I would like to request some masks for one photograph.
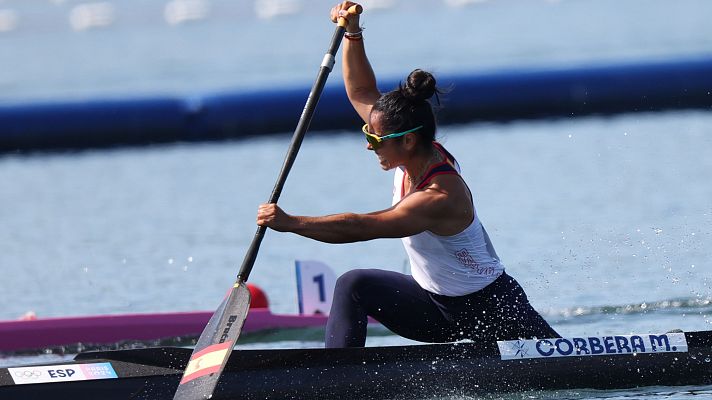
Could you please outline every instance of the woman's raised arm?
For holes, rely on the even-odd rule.
[[[339,16],[348,19],[347,32],[344,38],[343,45],[342,68],[345,87],[349,99],[352,105],[364,122],[368,123],[371,109],[380,96],[376,83],[376,77],[366,55],[361,30],[359,23],[360,19],[358,14],[348,14],[347,9],[357,3],[345,1],[331,9],[331,18],[335,23]]]

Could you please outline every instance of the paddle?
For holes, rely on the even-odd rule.
[[[207,399],[211,397],[231,352],[239,336],[248,312],[250,301],[250,294],[245,284],[254,265],[260,245],[266,231],[265,227],[259,226],[248,250],[233,287],[210,319],[198,340],[174,397],[174,400],[184,400]],[[305,134],[308,129],[322,91],[335,62],[335,56],[341,42],[347,23],[346,19],[340,18],[327,52],[323,59],[317,78],[312,88],[294,133],[286,157],[268,203],[276,203],[279,198],[288,174],[295,160]],[[352,14],[360,14],[362,10],[361,6],[355,5],[347,10]]]

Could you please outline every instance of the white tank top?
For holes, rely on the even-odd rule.
[[[442,236],[426,231],[412,236],[401,238],[410,262],[412,276],[423,289],[436,294],[450,296],[461,296],[473,293],[487,286],[504,272],[504,267],[476,213],[471,224],[460,233],[450,236]],[[436,147],[449,162],[451,172],[444,172],[448,167],[442,164],[439,172],[433,173],[434,167],[430,170],[423,182],[417,187],[422,188],[429,178],[440,173],[459,173],[459,167],[453,157],[436,142]],[[397,204],[403,198],[405,173],[401,166],[395,170],[393,204]]]

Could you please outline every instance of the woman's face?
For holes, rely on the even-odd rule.
[[[367,143],[367,150],[373,150],[377,156],[381,167],[385,170],[389,170],[394,168],[403,164],[403,161],[406,154],[401,144],[400,138],[384,140],[376,150],[370,143]],[[392,132],[384,132],[382,124],[382,113],[375,111],[370,114],[369,127],[370,133],[380,136],[384,136]]]

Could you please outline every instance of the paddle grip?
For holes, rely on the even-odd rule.
[[[352,6],[347,10],[349,14],[355,15],[359,15],[363,12],[363,7],[358,4],[356,4]],[[339,17],[337,22],[338,26],[339,26],[345,29],[348,24],[348,22],[347,18],[343,17]]]

